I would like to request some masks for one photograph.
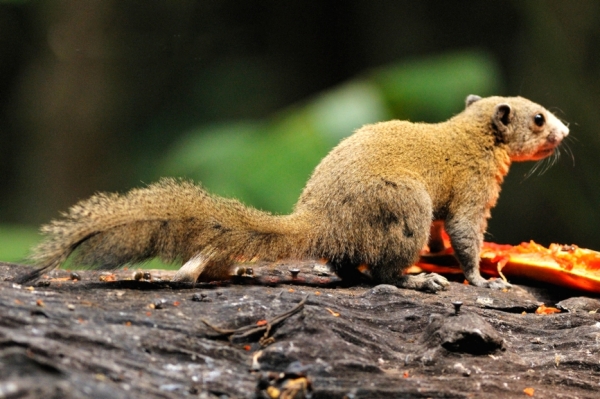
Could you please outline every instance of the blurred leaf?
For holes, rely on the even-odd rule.
[[[365,80],[357,80],[317,97],[314,101],[310,102],[306,108],[311,124],[318,134],[330,139],[333,146],[343,138],[346,137],[358,128],[367,123],[372,123],[383,120],[389,119],[391,115],[378,87]]]
[[[348,84],[319,96],[307,105],[291,108],[275,116],[270,123],[239,122],[200,128],[191,132],[168,153],[160,169],[162,175],[189,177],[201,182],[212,192],[225,196],[238,198],[255,206],[279,213],[289,213],[314,167],[342,137],[365,124],[384,119],[389,115],[375,87],[364,82]]]
[[[0,225],[0,242],[2,243],[0,246],[0,260],[7,262],[23,262],[30,253],[30,248],[40,241],[41,237],[35,228],[23,226],[7,225]]]
[[[31,249],[41,241],[42,237],[38,232],[37,228],[27,226],[11,225],[0,225],[0,260],[4,262],[10,262],[21,263],[26,262],[27,258],[31,251]],[[165,263],[158,259],[152,259],[150,261],[135,265],[134,268],[151,269],[177,269],[182,265]],[[74,266],[70,259],[60,268],[65,269],[86,269],[80,265]]]
[[[379,86],[386,101],[392,109],[395,116],[401,119],[409,119],[415,121],[438,122],[446,119],[464,108],[464,101],[468,94],[476,94],[483,97],[495,94],[499,91],[500,74],[498,67],[492,58],[485,53],[477,52],[461,52],[420,59],[377,70],[371,74],[372,78]]]

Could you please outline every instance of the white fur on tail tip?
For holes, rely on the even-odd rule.
[[[199,254],[193,257],[186,262],[177,272],[171,281],[178,282],[196,282],[199,276],[204,269],[210,257]]]

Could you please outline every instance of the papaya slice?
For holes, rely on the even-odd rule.
[[[514,246],[485,242],[482,247],[480,266],[482,274],[492,277],[511,278],[525,278],[593,293],[600,293],[600,252],[582,248],[574,245],[551,244],[548,248],[531,241]],[[455,274],[462,273],[454,255],[448,239],[445,250],[440,253],[430,253],[427,249],[422,252],[419,262],[408,272],[414,272],[419,270],[444,274]]]

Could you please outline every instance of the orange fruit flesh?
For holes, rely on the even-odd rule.
[[[523,277],[575,289],[596,293],[600,293],[600,252],[569,245],[551,244],[548,248],[531,241],[516,246],[496,244],[485,242],[482,249],[480,267],[483,274],[494,277],[505,276],[510,279]],[[430,254],[427,250],[423,252],[419,261],[416,265],[419,270],[444,274],[453,274],[460,273],[460,269],[454,257],[448,239],[445,251],[435,254]],[[414,268],[408,272],[418,271]]]

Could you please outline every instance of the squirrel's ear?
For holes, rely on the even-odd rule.
[[[503,131],[512,120],[512,110],[509,104],[502,103],[497,105],[496,105],[494,113],[493,118],[494,123],[499,130]]]
[[[466,101],[466,107],[470,106],[473,103],[479,100],[481,100],[481,98],[480,96],[471,94],[472,95],[467,96]]]

